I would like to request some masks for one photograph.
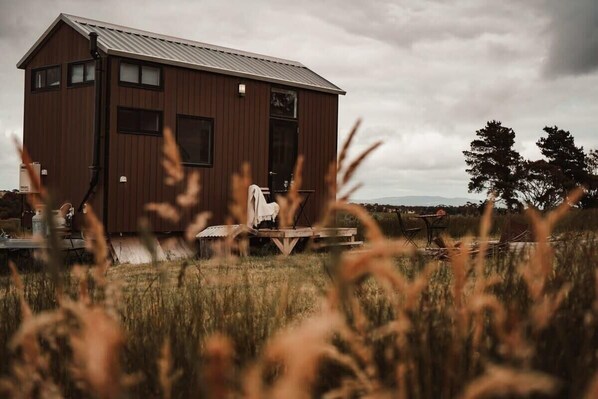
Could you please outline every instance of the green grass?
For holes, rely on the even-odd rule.
[[[133,397],[155,397],[160,395],[156,363],[164,338],[170,338],[176,368],[183,370],[183,376],[174,386],[175,397],[192,397],[204,389],[201,380],[203,343],[210,334],[220,332],[230,337],[235,346],[235,362],[237,370],[244,369],[260,355],[268,339],[283,327],[298,323],[317,312],[323,296],[331,282],[328,271],[335,262],[330,254],[299,254],[288,258],[269,256],[243,258],[236,262],[213,261],[175,262],[158,265],[118,265],[110,268],[108,278],[120,286],[123,295],[115,306],[127,334],[127,345],[122,357],[127,373],[141,373],[144,379],[129,390]],[[598,346],[598,329],[586,321],[595,297],[593,275],[598,257],[595,241],[578,241],[564,242],[558,249],[551,283],[555,288],[567,280],[573,285],[570,294],[546,330],[536,337],[532,366],[558,377],[562,384],[560,395],[579,398],[597,365],[594,354]],[[410,313],[412,328],[407,337],[415,368],[409,392],[415,397],[430,398],[443,395],[448,364],[454,369],[448,393],[455,395],[474,377],[482,372],[482,363],[472,363],[473,356],[468,339],[456,364],[449,363],[453,342],[451,336],[455,321],[452,315],[452,270],[449,264],[440,262],[423,292],[417,312]],[[487,273],[498,273],[503,280],[491,290],[508,308],[517,310],[515,314],[524,315],[530,305],[529,297],[517,271],[520,259],[513,255],[490,259],[486,266]],[[6,375],[12,355],[5,345],[20,324],[18,301],[8,277],[0,277],[0,340],[3,344],[0,350],[0,375]],[[370,323],[369,332],[397,318],[393,302],[372,279],[367,279],[355,294]],[[401,355],[395,345],[395,337],[379,340],[366,339],[366,343],[372,347],[377,375],[390,388],[396,386],[395,366]],[[42,273],[28,273],[23,276],[27,300],[36,312],[56,307],[52,280]],[[329,390],[351,375],[347,369],[330,362],[323,362],[314,387],[314,394]],[[488,324],[487,337],[477,355],[485,362],[498,363],[511,362],[501,352]],[[85,396],[68,377],[67,364],[55,353],[57,366],[53,372],[68,396]],[[410,280],[416,278],[427,263],[423,258],[396,259],[396,271]],[[76,288],[70,273],[63,273],[63,278],[70,294],[74,297]],[[350,349],[339,340],[338,347],[350,354]]]
[[[585,210],[573,210],[567,214],[559,223],[554,232],[555,234],[572,233],[594,232],[598,231],[598,209],[589,209]],[[450,236],[457,239],[467,236],[479,236],[480,216],[449,215],[449,221],[446,233]],[[397,217],[394,213],[383,213],[379,212],[372,215],[386,236],[391,237],[400,237],[402,234],[399,225]],[[490,235],[494,237],[499,237],[503,227],[509,219],[522,224],[529,224],[529,220],[525,215],[521,214],[503,215],[505,214],[495,214],[493,218],[493,222]],[[339,225],[343,227],[357,227],[359,240],[363,237],[363,232],[362,227],[354,216],[345,214],[339,217]],[[423,230],[417,234],[416,239],[424,240],[426,232],[423,221],[406,215],[404,219],[407,228],[419,227]]]

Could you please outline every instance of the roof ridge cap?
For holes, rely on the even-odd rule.
[[[222,46],[182,38],[144,30],[92,19],[77,16],[70,14],[61,13],[61,15],[75,23],[83,24],[106,29],[110,29],[120,31],[124,33],[137,35],[156,40],[162,40],[177,44],[188,45],[201,48],[212,51],[217,51],[239,56],[272,62],[287,65],[306,68],[303,64],[297,61],[250,52]]]

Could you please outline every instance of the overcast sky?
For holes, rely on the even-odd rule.
[[[540,157],[535,144],[545,125],[556,125],[572,132],[578,144],[588,149],[598,147],[598,0],[422,1],[358,1],[354,0],[278,1],[174,1],[0,0],[0,189],[17,188],[18,163],[10,139],[12,135],[22,136],[23,104],[23,72],[14,65],[59,14],[63,12],[156,32],[300,61],[348,92],[340,98],[339,135],[341,142],[357,117],[364,118],[355,152],[380,138],[386,143],[364,165],[358,177],[366,183],[356,198],[408,195],[431,195],[477,197],[466,192],[468,179],[462,152],[488,120],[496,119],[515,130],[517,148],[523,156],[533,159]]]

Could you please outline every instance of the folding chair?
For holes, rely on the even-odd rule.
[[[405,224],[404,223],[400,212],[399,211],[395,211],[399,221],[399,225],[401,232],[407,241],[414,245],[416,248],[417,246],[413,239],[422,228],[418,227],[414,228],[406,228]]]

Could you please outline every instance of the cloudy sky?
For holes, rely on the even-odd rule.
[[[72,0],[0,0],[0,189],[16,188],[18,163],[10,141],[12,135],[22,136],[23,102],[23,72],[14,65],[56,17],[63,12],[171,35],[300,61],[347,91],[347,95],[340,98],[339,133],[341,141],[358,116],[364,119],[354,152],[381,138],[386,143],[364,165],[359,178],[366,183],[357,198],[408,195],[431,195],[479,197],[467,193],[468,178],[462,152],[487,120],[497,119],[515,130],[518,150],[526,157],[536,159],[540,155],[535,145],[545,125],[556,125],[572,132],[578,143],[587,149],[598,147],[598,3],[594,0],[513,0],[497,1],[463,0],[452,1],[430,0],[359,1],[355,0],[275,1],[251,0],[226,1]]]

